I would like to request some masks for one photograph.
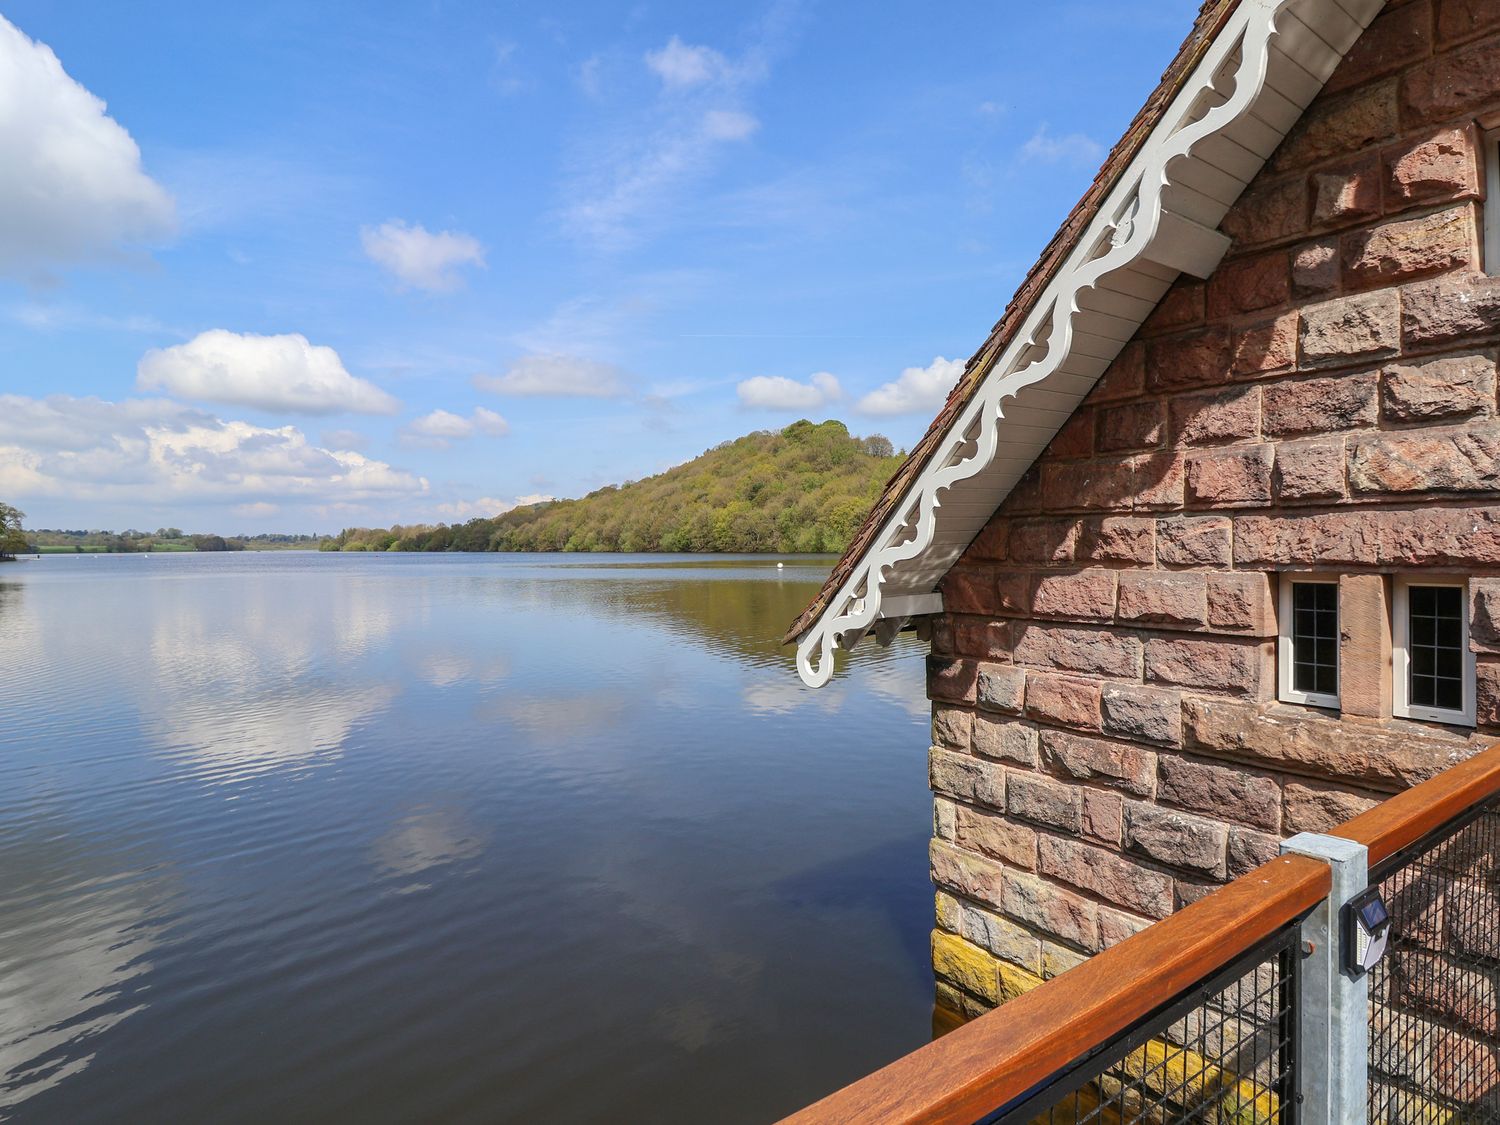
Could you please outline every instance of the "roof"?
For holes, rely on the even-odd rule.
[[[872,628],[887,642],[910,615],[937,610],[936,585],[1182,272],[1207,277],[1230,246],[1216,227],[1378,11],[1385,0],[1208,0],[1162,79],[1104,162],[1096,178],[1043,251],[925,434],[889,481],[819,593],[788,630],[783,643],[798,643],[798,672],[814,687],[828,682],[834,647],[850,648]]]

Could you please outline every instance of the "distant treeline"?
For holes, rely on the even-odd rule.
[[[177,528],[159,528],[154,533],[130,528],[120,532],[91,529],[36,529],[25,532],[28,552],[53,553],[121,553],[183,551],[217,552],[315,547],[323,537],[312,535],[264,534],[226,537],[216,534],[188,534]]]
[[[580,499],[552,501],[518,508],[492,518],[477,518],[460,525],[393,526],[387,529],[349,528],[320,546],[329,551],[507,551],[698,552],[841,552],[901,459],[885,436],[853,437],[843,423],[830,420],[817,425],[803,419],[778,432],[760,431],[714,447],[695,459],[653,477],[600,489]]]

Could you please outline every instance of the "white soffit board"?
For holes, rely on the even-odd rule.
[[[1208,277],[1230,247],[1217,226],[1381,8],[1385,0],[1243,0],[1186,81],[983,381],[828,605],[798,641],[796,666],[803,681],[816,688],[832,676],[834,647],[851,648],[871,630],[886,644],[916,611],[937,612],[942,606],[935,587],[1181,274]]]

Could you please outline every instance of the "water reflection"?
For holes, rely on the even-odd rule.
[[[376,842],[372,851],[375,863],[384,874],[407,879],[437,867],[477,857],[483,849],[483,837],[471,824],[462,810],[451,807],[430,807],[416,810],[403,818]],[[430,884],[412,881],[398,888],[398,893],[427,889]]]

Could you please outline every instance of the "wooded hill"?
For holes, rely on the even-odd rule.
[[[321,545],[323,550],[695,552],[841,552],[902,458],[883,436],[853,437],[843,423],[831,420],[817,425],[803,419],[778,432],[759,431],[717,446],[691,461],[652,477],[600,489],[580,499],[555,501],[519,508],[490,519],[475,519],[461,525],[347,529]]]

